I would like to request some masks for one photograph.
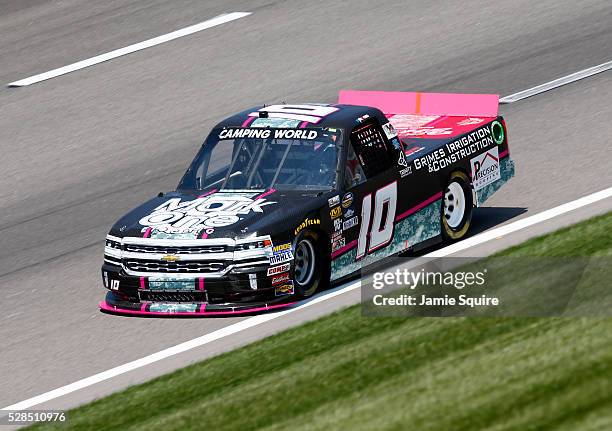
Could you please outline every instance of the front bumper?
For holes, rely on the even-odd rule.
[[[132,238],[124,239],[108,236],[102,273],[103,284],[109,291],[100,306],[102,310],[113,313],[147,315],[181,315],[190,316],[260,312],[293,304],[293,286],[290,280],[291,262],[285,262],[280,265],[273,265],[274,256],[273,249],[238,252],[232,252],[233,245],[222,244],[228,240],[200,240],[187,242],[177,242],[165,240]],[[173,263],[164,263],[158,250],[162,246],[173,251],[186,266],[180,267]],[[204,248],[213,246],[226,248],[219,251],[215,250],[203,253]],[[142,268],[142,272],[135,270],[134,261]],[[282,270],[282,274],[271,273],[270,269]],[[204,268],[208,273],[198,273],[197,268]],[[108,244],[109,240],[115,244],[113,249]],[[218,265],[219,270],[208,265]]]
[[[105,300],[100,303],[100,308],[108,312],[135,315],[161,315],[192,316],[251,313],[265,311],[291,305],[295,302],[292,295],[288,294],[279,295],[278,285],[272,285],[270,277],[264,272],[253,274],[255,278],[250,278],[248,274],[239,274],[217,279],[194,278],[190,279],[175,279],[148,277],[135,277],[127,274],[119,267],[105,263],[102,268],[103,283],[108,290]]]
[[[102,311],[115,314],[128,315],[151,316],[174,316],[189,317],[212,316],[242,315],[252,313],[258,313],[276,309],[290,307],[297,302],[284,298],[280,298],[278,303],[225,304],[191,303],[142,302],[138,303],[121,300],[112,292],[108,292],[104,301],[100,302],[99,306]]]

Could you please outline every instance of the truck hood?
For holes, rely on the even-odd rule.
[[[304,217],[305,212],[317,207],[327,194],[316,196],[315,192],[270,190],[265,192],[259,191],[216,191],[200,196],[176,191],[152,199],[131,211],[120,219],[111,230],[111,234],[120,237],[147,237],[163,239],[228,238],[245,237],[255,234],[263,235],[290,229]]]

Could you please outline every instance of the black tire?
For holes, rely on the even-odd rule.
[[[469,229],[473,212],[473,196],[469,178],[462,171],[455,171],[451,175],[444,190],[441,212],[442,233],[445,239],[452,241],[458,240],[464,237],[467,233]]]
[[[314,232],[307,231],[301,234],[296,240],[294,246],[294,262],[293,279],[295,296],[299,298],[306,298],[313,295],[329,283],[329,274],[330,270],[329,259],[329,252],[323,247],[323,239],[321,235]],[[309,263],[309,268],[299,262],[305,263],[305,257]]]

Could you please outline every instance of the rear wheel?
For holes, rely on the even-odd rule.
[[[294,281],[295,295],[301,298],[311,297],[329,278],[328,264],[325,258],[326,254],[322,249],[320,236],[311,232],[306,232],[296,241],[294,251]]]
[[[473,201],[469,178],[462,172],[458,171],[452,173],[447,186],[444,192],[444,197],[441,216],[442,232],[445,238],[452,240],[457,240],[463,238],[466,234],[470,226],[473,209]]]

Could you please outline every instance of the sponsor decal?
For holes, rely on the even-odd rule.
[[[305,129],[279,129],[274,131],[274,139],[296,139],[311,140],[315,139],[319,137],[319,131],[312,129],[307,130]]]
[[[266,139],[271,137],[272,131],[265,129],[236,128],[223,128],[219,133],[219,139],[232,139],[241,138],[262,139]]]
[[[338,207],[332,208],[330,211],[330,217],[333,219],[335,219],[341,216],[342,214],[342,209],[339,205]]]
[[[406,176],[411,174],[412,172],[412,167],[410,166],[407,167],[399,171],[401,178],[403,178]]]
[[[283,244],[279,244],[279,245],[273,247],[273,253],[276,254],[283,251],[292,249],[291,248],[291,243],[287,243]]]
[[[293,295],[294,293],[294,287],[293,282],[289,282],[289,283],[278,286],[275,287],[275,296]]]
[[[453,129],[448,127],[441,128],[427,127],[420,127],[422,128],[406,129],[401,130],[402,134],[402,137],[425,136],[431,136],[450,135],[453,133]]]
[[[470,156],[474,155],[490,146],[495,145],[493,134],[490,127],[483,127],[473,131],[462,137],[448,143],[432,152],[414,160],[413,163],[416,170],[427,168],[428,172],[436,172]]]
[[[411,174],[412,172],[412,168],[408,164],[406,160],[405,155],[403,151],[400,151],[398,161],[398,165],[405,167],[399,171],[401,178]]]
[[[393,125],[395,129],[406,129],[419,127],[431,122],[440,118],[440,116],[434,115],[428,115],[406,114],[397,114],[389,117],[389,120]]]
[[[344,216],[346,220],[354,215],[354,211],[351,207],[344,212]]]
[[[345,237],[341,237],[339,238],[333,242],[331,247],[332,249],[332,253],[340,249],[346,245],[346,241]]]
[[[277,276],[272,277],[271,282],[271,283],[273,286],[278,284],[290,281],[289,273],[285,273]]]
[[[109,286],[109,282],[108,273],[105,271],[103,271],[103,284],[105,288],[108,288]]]
[[[139,223],[144,226],[143,231],[150,227],[159,232],[169,233],[197,233],[204,229],[228,226],[236,223],[249,213],[263,213],[263,207],[277,203],[263,199],[252,199],[256,195],[252,193],[216,193],[205,197],[184,201],[180,198],[172,198],[155,208],[152,213],[140,219]]]
[[[498,147],[495,147],[471,159],[470,163],[471,167],[472,179],[474,190],[478,190],[495,181],[501,178],[499,162]]]
[[[398,138],[394,138],[390,140],[391,143],[396,150],[401,150],[401,147],[400,142]]]
[[[386,123],[382,125],[383,130],[387,138],[390,140],[397,137],[398,135],[394,127],[391,123]]]
[[[343,222],[343,230],[347,230],[357,225],[358,225],[358,216],[354,216],[354,217]]]
[[[341,196],[337,195],[333,197],[328,199],[328,203],[330,208],[336,206],[340,204],[340,197]]]
[[[312,140],[318,138],[319,134],[319,131],[314,129],[288,129],[290,128],[272,130],[260,128],[227,128],[220,131],[219,134],[219,139],[236,139],[240,138],[261,139],[267,139],[272,137],[275,139],[293,139]]]
[[[289,261],[294,259],[294,257],[291,251],[287,250],[288,251],[284,251],[274,254],[275,255],[269,257],[270,266],[271,265],[275,265]]]
[[[337,232],[341,231],[342,229],[342,220],[339,218],[334,220],[334,231]]]
[[[250,123],[250,127],[275,128],[298,128],[301,122],[300,120],[280,118],[257,118]]]
[[[453,133],[452,128],[446,127],[437,127],[427,126],[432,122],[441,118],[440,116],[434,115],[402,114],[398,115],[393,115],[388,118],[394,127],[399,137],[402,138],[418,136],[445,136]]]
[[[463,126],[479,124],[483,122],[485,120],[481,118],[469,117],[457,123],[459,126]]]
[[[346,192],[342,198],[342,207],[346,209],[346,208],[350,207],[353,202],[354,197],[353,194],[354,193],[349,192],[347,194]]]
[[[361,123],[368,119],[369,118],[371,117],[367,114],[366,114],[362,116],[357,118],[356,121],[357,123]]]
[[[341,238],[342,234],[342,232],[337,232],[332,234],[331,241],[332,244],[340,238]]]
[[[152,302],[148,307],[148,311],[153,312],[162,312],[172,314],[170,313],[189,312],[193,313],[197,310],[198,305],[194,303],[158,303]]]
[[[405,155],[402,151],[401,153],[400,151],[398,161],[398,165],[405,167],[409,166],[408,165],[406,160]]]
[[[321,223],[319,219],[313,219],[307,218],[294,230],[294,234],[296,235],[305,228],[312,225],[320,225],[320,223]]]
[[[285,263],[285,264],[268,268],[267,272],[267,276],[271,276],[285,272],[289,271],[290,267],[290,263]]]

